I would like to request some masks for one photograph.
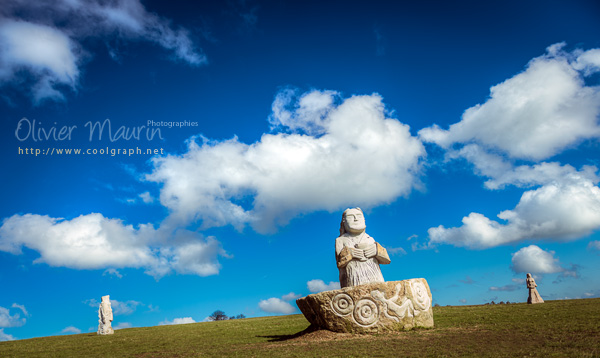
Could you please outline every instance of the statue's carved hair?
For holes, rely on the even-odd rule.
[[[342,215],[342,219],[340,225],[340,236],[344,235],[346,232],[344,224],[345,223],[346,215],[349,210],[356,210],[360,211],[360,213],[364,215],[363,210],[358,207],[354,207],[356,208],[348,208],[345,210],[344,211]]]

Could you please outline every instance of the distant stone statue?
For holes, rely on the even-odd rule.
[[[111,323],[113,319],[113,315],[110,300],[109,295],[105,295],[107,296],[103,296],[99,308],[98,314],[99,320],[98,335],[104,335],[113,334],[114,332],[113,328],[111,327]]]
[[[536,288],[537,286],[534,279],[529,272],[527,275],[526,283],[529,290],[529,294],[527,302],[529,304],[544,303],[543,299],[541,297]]]
[[[365,232],[366,226],[363,211],[359,208],[351,208],[344,210],[340,227],[340,235],[336,240],[335,244],[337,265],[339,270],[339,277],[341,288],[350,287],[370,283],[383,283],[384,281],[379,265],[382,264],[389,264],[390,260],[386,250]]]

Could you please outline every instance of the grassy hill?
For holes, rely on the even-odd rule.
[[[300,315],[269,317],[169,326],[123,329],[110,336],[99,336],[94,333],[40,338],[0,343],[0,357],[262,357],[363,357],[367,356],[388,357],[600,357],[600,299],[549,301],[539,305],[515,304],[501,305],[434,307],[435,328],[374,335],[337,334],[329,331],[307,331],[308,322]]]

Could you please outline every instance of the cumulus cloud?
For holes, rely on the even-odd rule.
[[[171,321],[167,320],[160,322],[159,325],[174,325],[183,324],[196,323],[196,321],[190,317],[184,317],[182,318],[176,318]]]
[[[303,296],[299,294],[295,294],[294,292],[291,292],[281,297],[285,301],[290,301],[295,300]]]
[[[17,215],[4,219],[0,228],[0,250],[17,255],[22,253],[23,246],[36,251],[41,255],[33,263],[44,263],[56,267],[66,267],[78,269],[133,268],[142,268],[157,279],[172,272],[205,276],[219,273],[220,265],[216,257],[226,255],[219,242],[211,237],[204,239],[199,234],[180,229],[173,232],[154,229],[152,225],[142,224],[135,228],[131,225],[125,225],[121,220],[106,218],[102,214],[93,213],[68,220],[32,214]]]
[[[201,221],[204,227],[231,225],[241,230],[248,223],[258,232],[271,232],[299,214],[322,210],[332,211],[352,205],[367,208],[391,202],[399,197],[408,195],[412,189],[419,186],[420,159],[425,156],[424,147],[418,139],[412,136],[407,125],[387,116],[380,95],[356,96],[343,100],[333,91],[312,91],[295,100],[294,95],[285,91],[276,97],[270,122],[274,127],[286,129],[289,133],[264,134],[259,142],[251,144],[242,143],[236,138],[220,142],[203,138],[200,144],[194,137],[189,141],[186,154],[152,158],[154,169],[145,179],[162,184],[160,202],[172,211],[168,221],[182,223]]]
[[[476,249],[483,249],[526,240],[539,240],[568,241],[583,237],[600,228],[600,188],[588,179],[580,175],[570,175],[560,181],[554,181],[535,190],[525,191],[515,209],[501,212],[498,217],[506,222],[505,224],[490,219],[481,214],[473,212],[462,219],[463,226],[458,227],[446,228],[442,225],[428,229],[430,246],[442,243]]]
[[[486,177],[485,188],[493,190],[502,189],[509,185],[528,189],[513,210],[502,211],[495,220],[473,211],[462,219],[462,226],[449,228],[442,226],[430,228],[428,249],[442,243],[477,249],[481,249],[528,240],[568,241],[587,236],[600,227],[600,194],[598,168],[594,166],[583,166],[579,169],[556,162],[540,162],[576,145],[586,139],[599,137],[600,87],[586,85],[585,78],[598,70],[600,49],[565,51],[563,42],[548,47],[546,54],[531,60],[524,71],[491,88],[490,96],[486,102],[467,109],[459,122],[452,125],[446,130],[433,126],[419,131],[421,140],[434,143],[444,148],[446,161],[462,159],[472,163],[475,174]],[[535,163],[515,165],[523,160]]]
[[[315,279],[307,282],[307,287],[311,293],[316,293],[324,291],[340,289],[340,283],[338,282],[329,282],[329,284],[325,284],[324,280],[319,279]]]
[[[73,326],[69,326],[65,328],[61,331],[61,333],[74,334],[80,334],[81,332],[81,330]]]
[[[170,21],[147,11],[139,0],[84,1],[80,0],[39,1],[9,0],[3,4],[0,14],[0,80],[12,81],[19,70],[26,69],[35,79],[32,85],[32,91],[36,102],[46,98],[55,100],[64,98],[59,86],[69,86],[75,90],[85,50],[81,47],[84,40],[91,37],[106,39],[106,43],[117,42],[121,43],[125,40],[140,40],[152,42],[172,52],[175,58],[194,66],[207,63],[207,59],[195,45],[187,29],[174,27]],[[113,56],[119,49],[112,48],[108,50]]]
[[[542,160],[553,156],[565,149],[587,138],[597,138],[600,134],[598,123],[598,116],[600,112],[600,87],[585,86],[584,76],[591,72],[590,68],[597,70],[598,49],[569,53],[562,50],[563,44],[557,44],[549,47],[546,54],[531,60],[524,71],[491,88],[489,98],[486,102],[467,109],[464,113],[461,121],[452,125],[446,131],[436,125],[422,130],[418,133],[424,141],[435,143],[444,148],[450,148],[455,144],[477,144],[489,151],[498,151],[512,158],[531,160]]]
[[[296,308],[289,303],[278,298],[273,297],[266,300],[261,300],[259,303],[259,307],[263,312],[273,313],[290,314],[296,311]]]
[[[500,155],[488,152],[480,146],[476,144],[469,144],[458,150],[449,150],[446,155],[447,160],[463,158],[472,163],[476,174],[482,176],[489,178],[484,184],[486,188],[494,190],[501,189],[508,185],[512,185],[525,188],[536,186],[543,185],[572,176],[580,176],[596,184],[600,181],[598,174],[598,168],[594,166],[583,166],[579,171],[570,165],[562,165],[557,162],[544,162],[533,165],[527,165],[513,166],[513,164]]]
[[[5,333],[3,328],[0,328],[0,342],[3,341],[11,341],[16,339],[15,337],[9,334]]]
[[[554,251],[546,251],[535,245],[531,245],[521,249],[512,255],[512,260],[511,269],[517,273],[532,273],[543,274],[560,272],[564,270],[559,264],[559,260],[554,257]]]
[[[578,70],[583,71],[585,75],[590,75],[599,71],[600,71],[600,49],[593,49],[588,51],[582,52],[578,55],[573,67]]]
[[[17,327],[23,326],[26,322],[26,318],[21,318],[19,313],[11,314],[9,308],[0,307],[0,328]]]

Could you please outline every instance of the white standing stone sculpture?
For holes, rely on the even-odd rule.
[[[340,284],[342,288],[355,286],[370,283],[381,283],[385,282],[382,275],[379,264],[389,264],[390,260],[386,250],[365,232],[366,226],[363,211],[359,208],[347,209],[343,213],[340,227],[340,235],[336,240],[335,244],[337,265],[339,270],[339,274]]]
[[[434,327],[431,290],[426,280],[422,278],[385,282],[382,275],[379,265],[391,263],[387,251],[365,232],[366,227],[363,213],[360,208],[344,210],[340,227],[340,235],[336,240],[336,260],[342,289],[326,291],[300,298],[296,302],[306,319],[316,328],[327,329],[335,332],[374,333],[388,331],[398,331],[420,327]]]
[[[104,335],[113,334],[114,332],[113,328],[111,327],[111,323],[113,319],[113,314],[111,306],[109,295],[102,296],[102,300],[100,304],[98,313],[99,319],[98,335]]]
[[[537,286],[534,279],[529,272],[527,275],[526,283],[529,290],[529,294],[527,302],[529,304],[545,303],[544,302],[536,288]]]

